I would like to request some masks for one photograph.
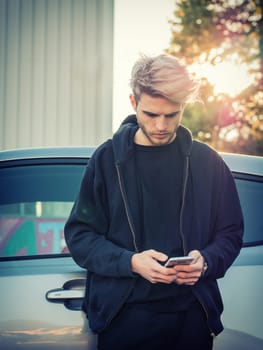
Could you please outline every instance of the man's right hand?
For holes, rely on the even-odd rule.
[[[164,283],[169,284],[175,281],[177,272],[172,269],[164,267],[160,262],[164,262],[168,259],[167,255],[152,249],[137,253],[132,256],[131,261],[131,267],[133,272],[138,274],[147,280],[152,283]]]

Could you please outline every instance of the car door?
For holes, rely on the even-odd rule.
[[[237,172],[233,172],[235,179],[239,195],[244,217],[245,228],[244,237],[244,243],[239,256],[223,278],[219,280],[219,285],[222,295],[224,304],[223,321],[225,329],[215,340],[215,350],[231,350],[235,349],[242,350],[259,350],[263,349],[263,305],[262,301],[263,289],[263,220],[262,214],[263,182],[263,176]],[[263,169],[263,159],[259,159],[261,166],[261,172]],[[253,173],[253,165],[249,169]]]
[[[82,175],[87,159],[63,158],[36,158],[0,162],[0,291],[0,343],[2,349],[61,349],[95,349],[96,339],[88,328],[86,319],[81,310],[85,281],[85,272],[74,263],[67,250],[63,232],[64,224],[69,214],[76,197]]]

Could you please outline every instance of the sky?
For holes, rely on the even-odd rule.
[[[115,0],[114,27],[114,45],[113,96],[113,132],[117,129],[122,120],[129,114],[133,113],[133,109],[131,108],[129,98],[130,90],[129,83],[131,70],[134,63],[141,54],[157,55],[163,52],[163,50],[169,47],[171,36],[171,28],[168,21],[173,18],[173,13],[175,6],[175,0]]]

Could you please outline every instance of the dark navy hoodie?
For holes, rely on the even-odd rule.
[[[137,277],[131,270],[131,258],[134,253],[141,251],[139,230],[140,216],[136,177],[134,136],[138,128],[135,116],[129,116],[111,139],[99,146],[88,163],[81,185],[79,194],[65,227],[65,238],[72,256],[76,263],[87,270],[86,293],[83,308],[87,315],[91,329],[95,332],[99,332],[106,328],[132,293]],[[192,288],[194,295],[204,308],[211,333],[217,335],[223,328],[220,318],[223,308],[221,297],[216,280],[222,277],[238,255],[242,246],[243,228],[243,219],[239,200],[233,178],[230,171],[222,159],[213,149],[202,143],[193,140],[189,130],[181,126],[176,130],[183,161],[182,203],[180,213],[180,232],[185,256],[192,250],[199,250],[204,257],[208,265],[207,271]]]

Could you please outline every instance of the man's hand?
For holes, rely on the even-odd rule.
[[[197,250],[190,251],[188,255],[193,257],[194,260],[191,264],[187,265],[178,264],[173,267],[167,268],[160,264],[160,262],[164,262],[168,259],[167,255],[152,249],[139,253],[135,253],[132,257],[131,261],[131,265],[132,271],[140,275],[147,280],[152,283],[164,283],[169,284],[174,282],[180,285],[194,285],[198,281],[202,274],[204,263],[204,259],[200,252]]]
[[[176,277],[175,282],[180,285],[184,284],[187,285],[194,285],[200,278],[202,274],[204,265],[204,259],[200,252],[198,250],[194,250],[188,253],[188,255],[194,257],[194,261],[190,264],[188,265],[176,265],[172,268],[176,273]]]
[[[132,257],[131,261],[131,265],[132,271],[140,275],[147,280],[152,283],[157,283],[159,282],[169,284],[175,281],[177,273],[178,272],[170,268],[167,268],[161,265],[160,262],[164,262],[168,259],[167,255],[152,249],[150,250],[144,251],[140,253],[135,253]]]

